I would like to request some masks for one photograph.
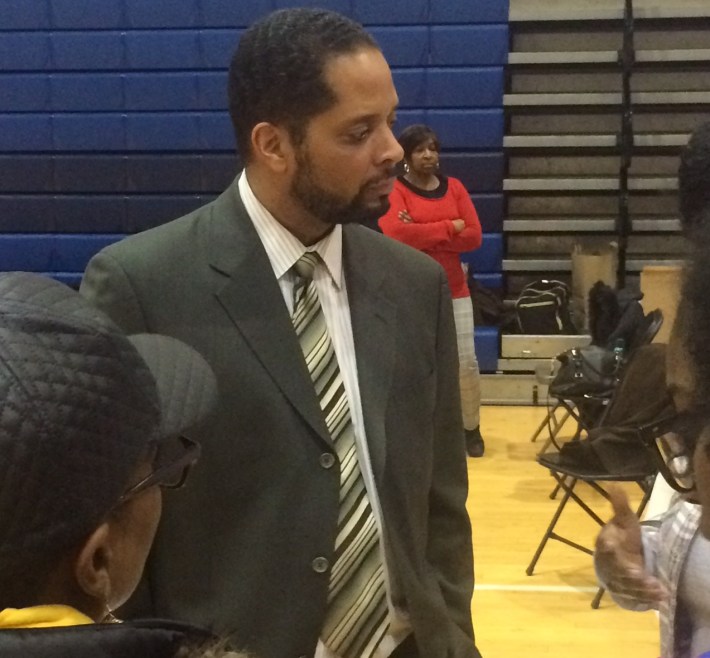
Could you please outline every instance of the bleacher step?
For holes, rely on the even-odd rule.
[[[502,266],[504,272],[571,272],[571,259],[547,258],[517,258],[515,259],[503,259]],[[676,259],[633,258],[626,261],[626,268],[627,272],[641,272],[645,266],[665,266],[682,267],[685,261]]]
[[[520,191],[524,192],[533,191],[614,191],[619,189],[619,178],[603,177],[580,177],[563,179],[550,177],[551,178],[508,178],[503,181],[503,190],[509,192]],[[648,190],[661,191],[671,191],[677,189],[677,179],[666,177],[639,177],[629,179],[629,189],[633,191],[644,191]]]
[[[543,149],[548,148],[618,148],[618,139],[616,134],[567,134],[565,135],[509,135],[504,137],[504,148],[532,149],[537,148]],[[682,147],[687,143],[689,135],[685,133],[674,133],[670,134],[638,134],[634,136],[633,145],[637,148],[666,148]]]
[[[503,98],[504,105],[508,107],[564,106],[616,106],[622,103],[622,92],[588,92],[576,93],[568,92],[566,93],[517,93],[505,94]],[[710,91],[673,91],[651,92],[646,91],[642,92],[632,92],[631,101],[633,105],[681,105],[710,104]]]
[[[483,404],[498,405],[545,405],[547,398],[547,386],[538,382],[534,374],[509,374],[498,373],[494,374],[481,374],[481,400]]]
[[[521,51],[509,53],[508,64],[517,67],[547,65],[609,64],[617,64],[619,60],[619,50],[591,50],[589,51],[549,51],[545,52],[535,51],[525,52]],[[710,61],[710,49],[698,48],[697,49],[635,50],[635,63],[640,64],[684,63],[690,63]]]
[[[624,10],[622,1],[612,6],[600,4],[582,7],[546,7],[537,2],[511,2],[509,17],[510,22],[531,22],[540,23],[549,22],[610,21],[623,21]],[[705,18],[710,17],[710,4],[704,0],[698,0],[694,2],[684,2],[680,0],[674,0],[670,2],[644,6],[637,3],[634,9],[634,17],[638,20]]]
[[[594,233],[613,232],[616,228],[616,220],[612,218],[601,219],[577,218],[540,218],[533,219],[509,219],[504,221],[504,232],[517,233],[531,232],[540,233],[570,233],[577,232]],[[668,233],[680,231],[680,221],[675,218],[637,218],[632,220],[632,227],[634,233],[653,232],[659,232]]]

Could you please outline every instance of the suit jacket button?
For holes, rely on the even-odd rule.
[[[324,557],[318,557],[314,558],[312,562],[312,566],[313,570],[317,573],[324,573],[328,570],[329,566],[329,561]]]
[[[335,463],[335,456],[331,453],[322,453],[319,458],[319,462],[322,468],[327,469],[332,468]]]

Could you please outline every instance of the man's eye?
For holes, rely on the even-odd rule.
[[[350,134],[349,137],[354,142],[360,142],[365,140],[369,134],[369,130],[362,130]]]

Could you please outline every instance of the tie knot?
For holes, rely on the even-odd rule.
[[[294,269],[298,275],[300,277],[307,280],[312,280],[316,265],[319,260],[319,255],[315,252],[305,252],[294,265]]]

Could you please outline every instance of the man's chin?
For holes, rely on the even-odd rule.
[[[389,196],[386,195],[378,197],[371,202],[363,211],[370,219],[377,219],[387,213],[390,207]]]
[[[389,198],[385,196],[374,199],[368,203],[360,203],[340,213],[336,218],[336,222],[343,224],[357,223],[369,225],[373,224],[389,210],[390,205]]]

